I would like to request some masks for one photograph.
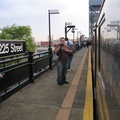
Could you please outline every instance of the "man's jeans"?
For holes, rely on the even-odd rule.
[[[57,82],[63,84],[66,80],[67,66],[67,62],[58,62],[57,67]]]
[[[70,69],[71,63],[73,56],[73,54],[69,54],[71,55],[68,55],[68,69]]]

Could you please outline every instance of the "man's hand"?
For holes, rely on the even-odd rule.
[[[0,76],[1,79],[3,77],[1,73]]]
[[[60,42],[60,46],[63,46],[65,44],[61,43]]]

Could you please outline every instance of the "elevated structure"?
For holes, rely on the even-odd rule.
[[[99,14],[101,5],[103,0],[89,0],[89,37],[91,38],[93,31],[94,28]]]

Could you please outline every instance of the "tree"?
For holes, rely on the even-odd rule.
[[[28,51],[35,52],[36,46],[36,44],[33,44],[33,40],[30,36],[30,38],[26,39],[26,43]]]
[[[13,26],[7,26],[0,30],[2,31],[0,34],[0,39],[10,39],[25,40],[26,42],[26,43],[28,51],[34,52],[36,48],[36,46],[33,42],[33,40],[31,34],[31,27],[29,26],[18,26],[15,24],[11,25]]]

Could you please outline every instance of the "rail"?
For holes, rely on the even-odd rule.
[[[56,58],[54,54],[53,51],[51,56],[49,53],[49,51],[45,51],[40,53],[34,54],[31,52],[24,54],[14,55],[7,57],[0,57],[0,72],[3,76],[4,77],[0,79],[0,102],[4,101],[6,99],[13,94],[25,86],[30,83],[33,83],[35,79],[39,77],[40,75],[49,70],[49,64],[50,56],[52,59],[52,66],[54,66],[57,62],[57,56]]]

